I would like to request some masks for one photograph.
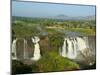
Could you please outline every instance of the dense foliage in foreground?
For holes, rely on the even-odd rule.
[[[33,63],[31,64],[24,64],[23,61],[19,61],[15,60],[17,61],[13,60],[12,65],[13,63],[12,68],[12,73],[14,74],[16,74],[23,73],[21,74],[25,73],[29,73],[40,72],[44,72],[59,71],[63,71],[74,70],[78,70],[79,69],[79,65],[76,63],[70,60],[71,59],[64,58],[57,54],[56,52],[52,51],[50,52],[48,52],[43,55],[39,61],[33,61]]]

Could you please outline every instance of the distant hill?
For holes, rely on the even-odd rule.
[[[95,20],[95,15],[91,16],[81,17],[83,16],[72,17],[65,15],[58,15],[54,17],[51,18],[55,19],[59,19],[68,20]]]
[[[52,16],[40,17],[22,17],[18,16],[20,17],[16,16],[16,18],[20,18],[18,17],[23,18],[31,18],[29,19],[34,18],[39,18],[43,19],[41,18],[47,19],[51,19],[64,20],[95,20],[95,15],[87,16],[84,17],[80,16],[72,17],[74,16],[69,16],[62,14],[56,16]],[[15,17],[14,15],[13,17]]]
[[[89,20],[95,20],[96,15],[95,17],[95,15],[91,16],[87,16],[86,19]]]

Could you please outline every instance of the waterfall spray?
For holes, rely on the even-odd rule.
[[[78,50],[81,51],[87,48],[87,45],[85,40],[81,38],[77,37]]]
[[[82,51],[88,47],[88,43],[85,42],[87,41],[82,38],[78,37],[66,37],[68,38],[64,38],[64,43],[62,47],[62,52],[60,53],[62,57],[67,57],[71,59],[75,59],[77,57],[77,53],[78,51]],[[67,46],[66,44],[67,41]]]
[[[12,45],[12,51],[13,55],[12,59],[17,59],[16,45],[17,39],[14,39]]]
[[[40,47],[38,42],[41,40],[37,37],[33,37],[35,38],[32,38],[32,42],[34,43],[34,53],[32,58],[31,59],[35,61],[39,60],[41,56],[40,51]]]

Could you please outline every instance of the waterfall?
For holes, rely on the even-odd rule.
[[[27,39],[21,38],[23,39],[14,39],[12,43],[12,59],[15,59],[13,60],[18,59],[30,59],[30,53],[29,50],[30,52],[30,46],[28,45],[29,43]],[[41,56],[40,51],[40,47],[38,42],[41,40],[37,37],[33,37],[35,38],[32,38],[32,42],[34,43],[34,52],[35,53],[31,54],[33,57],[31,59],[34,60],[39,60]],[[17,41],[17,45],[16,43]],[[17,55],[18,55],[18,56],[17,57]]]
[[[78,50],[82,51],[83,50],[87,48],[89,46],[85,43],[87,42],[82,38],[77,37]],[[88,41],[88,40],[87,39],[87,41]]]
[[[38,42],[41,40],[37,37],[33,37],[35,38],[32,38],[32,42],[34,43],[34,53],[32,58],[31,59],[36,61],[40,59],[41,56],[40,51],[40,47]]]
[[[62,51],[61,55],[64,57],[67,57],[66,45],[66,43],[67,39],[65,37],[64,39],[64,43],[63,44]]]
[[[67,57],[71,59],[74,59],[75,58],[77,54],[75,53],[77,53],[76,46],[76,40],[68,38],[67,40],[68,44],[68,50]]]
[[[79,37],[66,37],[68,38],[64,38],[64,43],[62,47],[62,52],[60,53],[62,57],[67,57],[71,59],[75,59],[77,56],[77,52],[80,51],[84,51],[84,49],[88,48],[88,43],[85,42],[89,40],[84,40],[83,38]],[[67,45],[66,43],[67,41]]]
[[[17,39],[14,39],[12,43],[12,55],[13,53],[12,57],[13,55],[12,59],[17,59],[16,45]]]
[[[76,38],[75,37],[73,41],[74,47],[74,57],[78,56],[77,55],[78,46]]]
[[[24,51],[23,49],[24,53],[24,59],[28,59],[28,55],[27,48],[27,40],[24,39],[24,45],[23,43],[24,47]]]
[[[89,42],[88,37],[83,37],[84,41],[85,39],[86,47],[89,48]]]

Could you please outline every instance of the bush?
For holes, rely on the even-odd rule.
[[[27,65],[22,63],[21,61],[13,60],[12,63],[12,73],[13,75],[18,74],[19,74],[32,73],[32,68],[31,67]]]
[[[56,52],[52,51],[53,52],[49,52],[43,56],[40,60],[36,62],[37,67],[38,65],[39,71],[40,72],[46,72],[57,71],[61,71],[74,70],[79,69],[79,65],[74,62],[73,62],[70,60],[66,58],[64,58],[58,55]]]

